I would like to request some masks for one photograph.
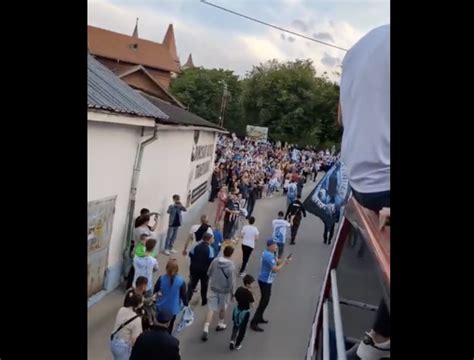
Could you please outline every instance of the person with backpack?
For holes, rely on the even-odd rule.
[[[189,234],[189,236],[184,246],[183,253],[182,251],[183,256],[187,256],[187,250],[188,246],[192,243],[196,243],[202,240],[204,233],[208,233],[213,236],[213,231],[210,225],[208,224],[209,222],[208,216],[206,214],[202,214],[204,215],[201,215],[201,220],[200,224],[196,224],[191,227]]]
[[[134,291],[128,293],[128,295],[125,300],[124,306],[120,308],[117,314],[114,327],[110,339],[110,347],[114,360],[129,360],[131,352],[136,340],[143,331],[141,318],[137,311],[143,302],[143,296]]]
[[[286,237],[287,229],[291,226],[289,222],[284,219],[284,214],[281,210],[278,213],[278,218],[273,220],[272,223],[273,231],[272,238],[276,243],[278,247],[278,258],[282,259]]]
[[[296,201],[297,193],[297,186],[296,181],[294,177],[292,177],[288,186],[287,195],[287,206],[289,206],[295,199]]]
[[[157,295],[156,306],[157,313],[164,310],[168,312],[173,316],[169,324],[168,331],[171,335],[172,333],[177,314],[181,311],[182,305],[187,308],[188,304],[186,285],[184,278],[178,274],[179,270],[179,267],[176,259],[170,259],[166,266],[166,274],[160,276],[155,284],[153,293]]]
[[[219,321],[215,331],[220,331],[225,330],[227,326],[224,322],[227,307],[229,304],[233,296],[235,284],[235,266],[232,260],[230,259],[234,251],[233,246],[228,246],[224,248],[223,257],[218,257],[213,260],[209,267],[207,274],[209,278],[208,311],[204,326],[202,338],[203,341],[207,341],[208,338],[209,328],[214,312],[219,311]]]
[[[289,205],[285,216],[285,220],[289,221],[291,225],[291,240],[290,245],[295,245],[295,240],[302,218],[302,216],[306,218],[306,211],[304,206],[300,199],[301,199],[301,194],[298,194],[296,200]]]

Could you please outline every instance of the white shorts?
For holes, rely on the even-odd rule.
[[[225,294],[217,293],[211,290],[209,290],[207,298],[208,302],[208,306],[210,310],[215,311],[221,310],[225,310],[228,305],[229,305],[231,298],[231,294],[229,293]]]

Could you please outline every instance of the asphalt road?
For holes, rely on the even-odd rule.
[[[261,325],[266,331],[257,333],[249,328],[240,351],[229,351],[229,344],[231,329],[231,310],[227,313],[226,321],[228,328],[221,332],[214,332],[217,321],[217,314],[210,327],[209,340],[205,343],[200,340],[207,308],[200,305],[200,296],[197,292],[191,302],[195,315],[194,323],[183,331],[179,336],[182,359],[257,359],[287,360],[294,359],[304,359],[307,349],[310,331],[325,270],[330,252],[330,248],[322,242],[323,223],[315,216],[308,214],[307,218],[302,221],[295,246],[290,246],[288,240],[285,250],[285,254],[293,253],[293,261],[279,273],[273,285],[271,299],[264,316],[270,323]],[[123,291],[117,290],[91,308],[88,315],[88,359],[112,359],[107,340],[114,322],[115,315],[123,300]],[[286,211],[286,198],[278,194],[274,198],[258,200],[255,209],[256,225],[260,231],[260,240],[249,261],[247,272],[257,277],[260,258],[266,239],[271,238],[271,221],[276,217],[279,210]],[[188,259],[177,253],[181,274],[188,277]],[[185,234],[189,228],[189,224],[184,224],[178,240],[177,249],[181,249]],[[239,244],[233,256],[236,266],[240,266],[242,257]],[[204,211],[213,219],[215,204],[209,203]],[[304,187],[303,200],[316,184],[311,182]],[[160,268],[164,269],[166,262],[166,256],[159,254]],[[258,300],[260,296],[257,284],[253,294]],[[198,222],[198,219],[190,219],[190,222]],[[239,277],[238,284],[242,284]]]

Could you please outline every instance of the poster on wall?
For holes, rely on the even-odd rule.
[[[107,267],[108,253],[115,210],[116,195],[105,199],[94,201],[88,203],[88,237],[87,241],[88,261],[88,297],[90,297],[103,289],[105,272]]]

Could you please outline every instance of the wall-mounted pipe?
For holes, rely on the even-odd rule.
[[[135,206],[137,190],[143,156],[144,150],[146,146],[152,143],[157,140],[158,136],[158,124],[155,124],[153,135],[149,138],[139,143],[138,147],[137,154],[135,161],[130,190],[127,218],[126,227],[126,234],[123,258],[124,256],[124,272],[127,271],[126,260],[129,259],[129,255],[131,243],[131,239],[133,234],[134,224],[133,217],[134,219]]]

